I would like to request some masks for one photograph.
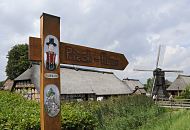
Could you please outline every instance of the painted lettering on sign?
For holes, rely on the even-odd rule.
[[[106,65],[117,66],[119,62],[119,60],[113,58],[104,52],[103,52],[99,54],[94,54],[94,53],[89,51],[89,50],[80,51],[73,48],[69,46],[66,46],[65,49],[66,60],[78,62],[89,63],[100,63],[102,65]]]
[[[117,66],[119,62],[117,59],[114,59],[110,56],[103,52],[104,53],[100,53],[101,60],[101,64],[106,65]]]
[[[54,78],[58,78],[59,77],[58,74],[52,73],[46,73],[44,74],[45,78],[52,78],[53,79]]]
[[[72,48],[73,47],[66,46],[65,49],[66,59],[68,60],[80,62],[91,63],[92,61],[92,57],[89,51],[79,51]]]

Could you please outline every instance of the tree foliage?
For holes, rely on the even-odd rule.
[[[147,83],[145,85],[145,89],[147,92],[151,92],[153,85],[153,81],[154,83],[153,78],[152,76],[152,78],[148,78],[147,81]]]
[[[30,63],[28,60],[28,45],[26,44],[20,44],[13,46],[11,50],[9,51],[7,56],[8,60],[6,68],[6,73],[9,79],[14,79],[24,72],[29,67]]]
[[[5,81],[0,81],[0,87],[2,87],[3,86]]]
[[[181,95],[177,98],[187,99],[190,99],[190,85],[189,85],[185,87],[187,88],[179,94]]]

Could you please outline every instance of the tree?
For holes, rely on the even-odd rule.
[[[0,90],[4,88],[3,87],[5,81],[0,81]]]
[[[24,72],[26,70],[29,68],[30,62],[28,60],[28,45],[26,44],[20,44],[13,46],[11,50],[9,51],[7,56],[8,60],[6,68],[6,73],[9,79],[13,80],[14,79]]]
[[[152,91],[153,83],[153,76],[152,78],[148,78],[147,81],[147,83],[145,85],[145,89],[147,92],[151,92]]]
[[[180,97],[177,98],[187,99],[190,99],[190,85],[187,85],[185,90],[181,92]]]

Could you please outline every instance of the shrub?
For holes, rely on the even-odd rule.
[[[3,129],[12,130],[10,129],[19,130],[31,130],[29,129],[38,130],[40,127],[40,117],[39,108],[39,104],[33,101],[29,101],[23,98],[18,94],[11,94],[10,92],[6,92],[0,91],[1,98],[0,99],[0,125],[0,129],[5,130]]]
[[[40,106],[37,102],[25,99],[21,95],[17,94],[13,94],[9,92],[1,91],[0,92],[0,96],[1,94],[0,101],[0,130],[12,130],[10,129],[17,130],[39,130],[40,128]],[[90,129],[95,127],[97,122],[93,115],[90,112],[86,111],[84,107],[77,105],[72,104],[74,103],[71,103],[67,104],[62,104],[62,108],[61,112],[62,120],[61,119],[62,128],[68,128],[66,129],[75,128]]]
[[[92,129],[101,130],[116,130],[135,129],[148,121],[154,117],[159,115],[163,113],[164,109],[160,108],[154,104],[151,98],[145,97],[147,96],[124,96],[115,98],[111,98],[107,100],[99,102],[96,101],[68,103],[64,102],[61,105],[61,121],[62,129],[71,130],[94,130]],[[34,101],[30,101],[24,98],[18,94],[13,94],[9,92],[0,91],[0,96],[1,94],[0,101],[0,129],[5,130],[12,130],[10,129],[19,130],[40,130],[40,104]]]
[[[72,128],[76,130],[77,128],[80,129],[87,129],[91,130],[97,125],[96,121],[97,122],[96,118],[81,105],[73,103],[64,103],[63,105],[62,103],[61,113],[62,117],[61,121],[62,123],[62,127],[65,129],[72,129]]]
[[[101,104],[99,110],[99,116],[100,114],[102,118],[101,121],[103,121],[98,123],[102,125],[98,125],[97,129],[116,130],[135,129],[137,128],[152,118],[159,115],[164,112],[164,109],[160,108],[153,103],[152,99],[142,95],[137,95],[135,96],[129,96],[114,98],[111,99],[100,103]]]

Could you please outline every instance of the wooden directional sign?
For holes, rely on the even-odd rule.
[[[63,64],[68,64],[77,65],[94,67],[103,68],[120,70],[124,70],[125,68],[128,64],[128,62],[124,55],[122,54],[117,53],[103,50],[86,47],[72,44],[60,42],[60,63]],[[29,40],[29,47],[30,45],[29,52],[29,58],[31,61],[35,61],[40,62],[41,60],[40,51],[41,53],[41,48],[39,42],[40,44],[41,39],[39,38],[30,37]]]
[[[40,62],[40,114],[41,130],[61,130],[61,116],[60,112],[61,108],[60,101],[60,64],[68,64],[86,66],[104,68],[122,70],[128,65],[128,62],[124,55],[122,54],[87,47],[60,42],[60,18],[58,17],[43,13],[40,19],[40,38],[36,38],[32,37],[29,38],[29,60],[33,61]]]

